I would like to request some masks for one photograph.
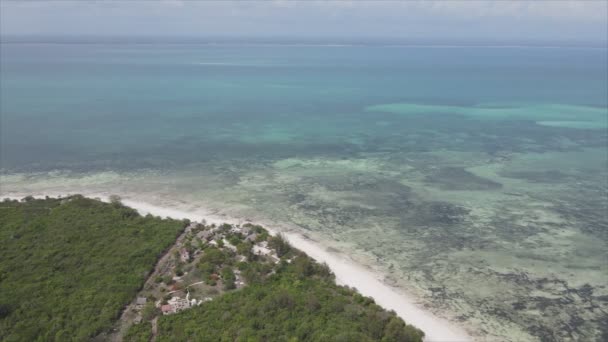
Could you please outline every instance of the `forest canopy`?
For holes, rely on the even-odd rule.
[[[102,338],[118,321],[122,310],[137,296],[160,257],[167,252],[190,222],[139,215],[134,209],[123,206],[117,197],[106,203],[77,195],[66,198],[4,200],[0,207],[0,334],[1,341],[83,341]],[[327,265],[317,263],[305,254],[292,247],[282,235],[269,236],[267,231],[258,226],[248,227],[257,233],[256,243],[267,242],[277,255],[276,261],[251,254],[252,243],[244,241],[244,235],[232,234],[230,225],[221,225],[218,230],[227,234],[235,249],[207,246],[197,260],[199,272],[219,273],[224,293],[201,305],[167,316],[159,315],[156,328],[152,329],[151,318],[156,315],[144,315],[144,321],[131,326],[124,337],[124,341],[149,341],[154,329],[156,341],[378,341],[413,342],[422,341],[424,334],[418,329],[405,323],[393,312],[384,309],[351,288],[336,285],[334,277]],[[235,270],[241,272],[247,285],[237,290]],[[237,253],[241,253],[242,261],[236,262]]]
[[[36,199],[29,197],[21,201],[4,200],[0,205],[0,300],[0,341],[84,341],[109,329],[117,320],[123,307],[132,300],[163,251],[171,246],[184,227],[184,222],[139,215],[135,210],[124,206],[116,199],[109,203],[77,196],[60,199]]]

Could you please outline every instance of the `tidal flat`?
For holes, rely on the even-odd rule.
[[[605,321],[608,302],[606,255],[608,236],[605,159],[600,148],[571,152],[514,154],[498,159],[480,153],[426,152],[400,155],[379,153],[353,159],[317,158],[289,158],[261,163],[258,159],[195,165],[190,169],[162,173],[147,171],[132,173],[66,173],[2,176],[2,194],[20,193],[105,192],[145,199],[162,206],[209,210],[215,214],[283,225],[286,229],[320,238],[326,247],[351,256],[355,260],[385,275],[385,281],[417,296],[429,310],[462,324],[479,337],[515,340],[601,339],[606,333]],[[551,178],[557,171],[560,176],[558,184]]]

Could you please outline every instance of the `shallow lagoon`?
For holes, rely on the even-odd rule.
[[[160,205],[203,207],[228,215],[281,223],[287,228],[302,231],[386,275],[386,281],[409,290],[434,311],[460,322],[482,335],[514,340],[602,339],[607,337],[608,283],[608,226],[607,85],[604,49],[350,47],[159,45],[2,45],[1,120],[2,194],[33,192],[107,192],[138,196]]]

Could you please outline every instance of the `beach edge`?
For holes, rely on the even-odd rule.
[[[337,284],[348,286],[357,290],[360,294],[373,298],[377,304],[388,310],[392,310],[407,323],[421,329],[425,334],[425,341],[432,342],[463,342],[474,341],[473,337],[463,328],[420,307],[414,296],[405,293],[402,289],[391,286],[382,280],[383,276],[357,263],[339,252],[329,251],[321,243],[299,233],[280,229],[265,222],[263,226],[272,234],[282,233],[294,247],[302,251],[318,262],[327,264],[335,275]],[[206,213],[189,212],[188,210],[159,206],[140,199],[133,199],[126,194],[121,200],[123,204],[136,210],[142,215],[151,215],[176,219],[188,219],[192,221],[205,221],[209,223],[217,223],[242,224],[250,221],[233,217]],[[106,202],[110,200],[110,195],[105,193],[84,193],[80,192],[64,193],[30,194],[10,192],[5,194],[0,192],[0,199],[6,198],[20,200],[28,195],[36,198],[53,197],[66,197],[77,193],[87,197],[96,198]]]

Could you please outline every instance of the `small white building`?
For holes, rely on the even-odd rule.
[[[186,263],[190,261],[190,254],[187,249],[183,248],[180,251],[180,258],[181,262],[182,262]]]
[[[174,305],[166,304],[161,306],[161,311],[163,315],[168,315],[176,312],[174,307],[172,306]]]
[[[258,255],[270,255],[272,252],[273,251],[267,248],[267,247],[256,245],[254,245],[253,248],[253,252]]]
[[[197,237],[204,241],[208,241],[209,239],[213,237],[214,234],[215,233],[209,230],[204,230],[206,231],[202,231],[197,234]]]
[[[237,248],[228,241],[225,239],[223,239],[224,247],[229,249],[235,252],[237,251]]]
[[[254,234],[251,234],[246,237],[246,241],[248,241],[254,243],[255,243],[258,236],[256,233],[252,233]]]
[[[140,308],[140,309],[144,306],[145,306],[147,302],[147,298],[143,297],[137,297],[136,300],[135,304],[136,308]]]
[[[242,255],[238,255],[236,258],[238,262],[243,262],[247,261],[247,257],[246,257]]]
[[[189,300],[183,298],[177,297],[172,297],[168,302],[168,304],[172,306],[174,308],[174,312],[178,312],[182,310],[190,308],[190,304]]]

